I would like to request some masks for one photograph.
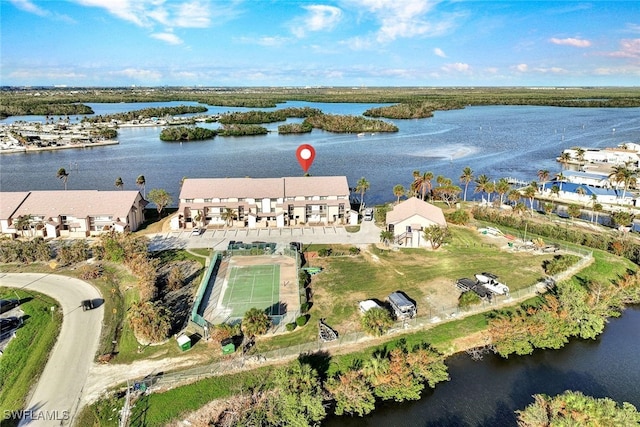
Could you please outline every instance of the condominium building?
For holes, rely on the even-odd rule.
[[[144,207],[148,204],[138,191],[67,190],[69,191],[60,191],[0,192],[0,230],[3,235],[14,236],[20,235],[39,236],[53,238],[62,236],[75,237],[86,237],[112,230],[119,231],[136,231],[144,221]]]
[[[311,225],[341,224],[346,222],[351,209],[349,189],[346,176],[307,176],[305,177],[259,178],[190,178],[184,180],[180,194],[178,214],[172,223],[172,228],[188,228],[214,226],[226,226],[255,228],[258,227],[281,227],[306,224]]]

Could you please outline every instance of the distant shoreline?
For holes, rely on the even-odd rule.
[[[98,142],[90,143],[66,144],[62,145],[42,147],[19,147],[7,149],[0,150],[0,154],[4,154],[25,153],[47,151],[66,149],[83,148],[89,148],[99,146],[118,145],[120,141],[114,140],[107,140]]]

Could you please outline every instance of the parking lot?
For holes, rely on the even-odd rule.
[[[218,250],[226,249],[230,241],[249,243],[256,242],[272,242],[286,247],[292,241],[298,241],[307,244],[323,244],[336,243],[358,245],[376,243],[380,241],[380,229],[372,221],[362,222],[359,232],[348,232],[344,226],[317,226],[270,228],[241,228],[207,229],[203,230],[199,233],[193,233],[189,230],[172,231],[150,235],[150,247],[153,251],[174,248],[212,248]]]

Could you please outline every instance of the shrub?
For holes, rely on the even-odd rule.
[[[306,315],[302,315],[297,318],[295,323],[300,327],[305,326],[308,320],[308,316]]]
[[[305,314],[309,311],[311,304],[311,303],[307,301],[302,303],[300,309],[303,314]]]
[[[559,273],[565,271],[573,265],[579,261],[579,257],[572,255],[556,255],[553,259],[549,260],[543,262],[543,267],[545,271],[548,275],[554,275]]]
[[[331,255],[332,254],[332,250],[329,248],[322,248],[318,250],[318,256],[322,257],[326,257]]]
[[[286,330],[289,332],[293,331],[296,327],[297,326],[295,322],[291,322],[286,324]]]
[[[102,276],[103,270],[102,266],[98,264],[93,265],[83,265],[79,270],[79,277],[84,280],[96,279]]]
[[[353,246],[349,248],[349,253],[352,255],[356,255],[360,253],[360,249],[357,247]]]
[[[460,308],[467,308],[473,305],[479,304],[481,301],[480,297],[474,292],[472,291],[468,291],[461,294],[458,301],[458,304]]]
[[[457,209],[456,211],[449,213],[445,214],[446,220],[454,224],[461,225],[465,225],[469,222],[470,218],[469,213],[465,210],[461,209]]]

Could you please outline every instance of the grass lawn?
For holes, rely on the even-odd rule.
[[[50,307],[59,305],[54,299],[37,292],[5,288],[0,288],[0,298],[19,298],[23,302],[20,306],[24,313],[22,326],[17,330],[15,338],[11,340],[4,353],[0,358],[0,407],[4,410],[15,410],[24,409],[25,400],[31,386],[36,382],[44,368],[50,352],[54,345],[58,335],[62,321],[62,314],[57,310],[52,313]],[[5,420],[1,424],[5,426]]]
[[[374,247],[370,249],[374,256],[366,253],[350,257],[313,257],[311,265],[323,267],[323,271],[312,278],[313,304],[310,313],[317,318],[325,318],[331,326],[351,331],[356,327],[352,322],[359,322],[358,301],[373,298],[382,301],[393,291],[402,290],[417,302],[418,311],[424,313],[427,308],[437,309],[448,308],[457,303],[458,292],[454,280],[464,277],[473,278],[474,274],[487,271],[497,274],[502,282],[507,284],[512,292],[529,287],[545,276],[542,264],[554,256],[549,254],[541,255],[523,252],[517,253],[502,250],[474,230],[452,226],[452,242],[434,252],[422,249],[380,250]]]

